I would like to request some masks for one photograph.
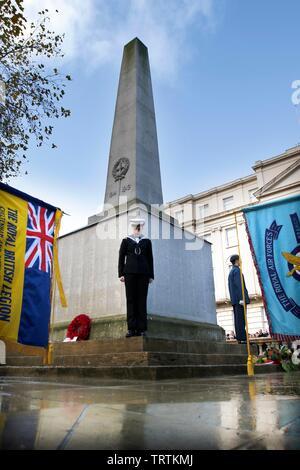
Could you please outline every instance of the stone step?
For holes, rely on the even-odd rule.
[[[247,349],[246,345],[234,344],[228,344],[225,342],[208,342],[189,340],[174,340],[143,337],[134,337],[130,338],[122,338],[114,339],[110,338],[98,340],[91,340],[79,342],[59,342],[53,343],[54,349],[54,355],[79,355],[109,353],[134,352],[145,351],[175,352],[180,353],[205,354],[247,354]],[[252,352],[257,353],[254,347]]]
[[[32,356],[26,355],[28,356],[24,356],[18,355],[20,356],[8,356],[6,359],[6,363],[9,367],[9,365],[16,366],[37,366],[41,365],[42,366],[44,362],[44,355],[43,357],[39,356]]]
[[[24,345],[19,343],[8,340],[4,340],[6,347],[6,356],[9,357],[30,356],[35,356],[44,357],[45,351],[45,349],[40,347]]]
[[[120,380],[125,379],[152,380],[169,379],[230,375],[247,375],[247,365],[239,364],[221,365],[194,365],[172,366],[135,366],[131,367],[123,366],[80,367],[62,366],[37,366],[33,367],[3,366],[0,367],[0,376],[12,377],[35,378],[72,383],[73,381],[78,383],[82,380],[86,385],[88,379],[97,384],[99,379],[105,378],[116,379]],[[281,366],[271,365],[265,366],[255,366],[255,374],[262,373],[269,373],[282,371]]]
[[[217,354],[201,354],[158,352],[129,352],[125,353],[118,353],[92,354],[79,356],[77,355],[55,355],[53,359],[53,365],[74,366],[81,366],[85,365],[89,366],[116,365],[122,366],[149,365],[186,365],[193,364],[218,365],[227,364],[245,364],[247,361],[247,355],[243,354],[239,354],[231,355],[227,354],[223,355]]]
[[[152,365],[167,365],[212,364],[216,365],[229,364],[241,364],[246,363],[247,353],[246,345],[230,344],[223,342],[214,342],[194,340],[174,340],[163,338],[141,337],[134,337],[130,338],[107,338],[99,340],[93,340],[78,342],[59,342],[53,343],[53,364],[71,366],[94,366],[109,365],[113,366]],[[34,366],[43,365],[45,354],[45,349],[13,343],[7,343],[7,365],[18,366]]]

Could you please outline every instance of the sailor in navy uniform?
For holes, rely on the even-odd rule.
[[[128,331],[125,337],[138,336],[145,336],[147,328],[147,297],[149,285],[154,279],[153,257],[151,240],[142,234],[142,229],[145,223],[144,219],[132,219],[130,222],[132,229],[132,233],[122,240],[119,252],[119,261],[118,266],[119,278],[121,282],[125,282],[125,286],[127,303],[127,319]]]
[[[228,279],[228,284],[231,302],[233,306],[236,338],[239,343],[245,343],[246,341],[245,323],[243,302],[242,287],[241,277],[240,270],[240,262],[239,255],[231,255],[230,261],[233,265],[229,274]],[[245,284],[244,275],[243,277],[244,291],[246,304],[250,303],[248,292]]]

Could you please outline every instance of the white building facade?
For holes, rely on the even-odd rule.
[[[232,254],[238,254],[238,241],[239,241],[245,279],[251,302],[248,308],[248,318],[249,332],[254,333],[260,329],[269,330],[255,267],[253,263],[246,233],[244,219],[241,211],[244,207],[262,202],[300,193],[300,145],[289,149],[280,155],[264,160],[256,161],[252,168],[252,174],[222,185],[194,195],[189,195],[168,203],[165,211],[177,219],[184,228],[202,236],[212,243],[212,251],[217,317],[218,324],[228,333],[234,329],[233,313],[228,290],[228,275],[231,268],[230,258]]]

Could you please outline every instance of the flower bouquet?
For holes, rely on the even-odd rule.
[[[288,348],[286,345],[282,345],[279,347],[272,343],[266,350],[263,356],[254,359],[255,364],[275,364],[280,365],[284,371],[289,372],[295,370],[299,370],[300,367],[294,357],[298,354],[296,349],[293,353],[293,350]],[[300,351],[298,348],[299,356],[300,356]],[[300,364],[300,357],[299,361]]]

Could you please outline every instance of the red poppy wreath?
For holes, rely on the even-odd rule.
[[[76,336],[78,341],[87,340],[89,337],[91,326],[91,321],[90,317],[84,314],[79,314],[81,315],[76,316],[69,325],[67,330],[67,334],[66,337],[72,339]]]

